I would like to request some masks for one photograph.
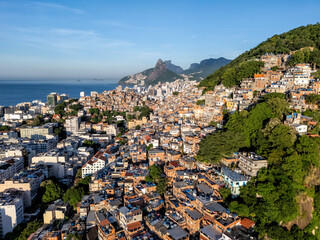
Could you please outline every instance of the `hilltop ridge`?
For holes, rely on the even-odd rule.
[[[184,79],[184,76],[187,76],[190,80],[194,80],[199,81],[203,79],[213,72],[223,66],[227,64],[232,61],[222,57],[215,59],[211,58],[202,60],[200,63],[192,63],[189,68],[184,70],[182,67],[173,64],[171,60],[163,61],[160,58],[157,62],[154,68],[150,68],[138,73],[124,77],[117,83],[123,85],[154,85],[158,83],[167,82],[171,82],[180,79]]]
[[[319,36],[320,28],[320,24],[318,23],[313,25],[302,26],[281,34],[272,36],[255,47],[247,51],[240,55],[228,64],[220,68],[200,82],[199,87],[204,87],[208,90],[212,90],[217,85],[222,83],[224,86],[229,87],[238,85],[242,82],[238,80],[236,75],[239,71],[239,69],[243,63],[248,62],[252,60],[256,60],[261,56],[268,53],[279,54],[283,53],[288,54],[293,51],[299,50],[306,47],[313,47],[315,50],[314,59],[309,60],[316,62],[318,66],[320,63],[320,34]],[[240,77],[245,78],[252,77],[253,73],[258,73],[259,70],[248,73],[245,73]]]

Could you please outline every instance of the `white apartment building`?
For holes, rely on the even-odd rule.
[[[4,192],[6,193],[1,193],[0,198],[0,236],[3,237],[8,233],[13,231],[14,228],[24,220],[24,209],[22,197],[22,193],[17,191],[14,195],[13,192]]]
[[[1,159],[0,164],[0,180],[10,178],[16,173],[20,172],[24,167],[24,158],[22,157],[9,157]]]
[[[119,128],[114,124],[112,125],[104,126],[103,130],[105,131],[107,135],[112,135],[116,136],[119,132]]]
[[[106,156],[103,151],[98,151],[89,161],[82,166],[82,178],[84,178],[89,175],[93,174],[104,168],[106,165],[108,160]]]
[[[78,117],[73,117],[66,119],[65,123],[65,127],[68,135],[72,135],[70,134],[74,133],[78,132],[80,125],[81,119]]]
[[[45,139],[47,135],[49,135],[53,133],[53,129],[52,126],[43,126],[41,127],[35,127],[21,128],[20,131],[20,136],[23,138],[40,139]]]
[[[295,75],[294,76],[294,85],[296,85],[306,87],[309,85],[310,81],[310,75],[302,74],[297,74]]]

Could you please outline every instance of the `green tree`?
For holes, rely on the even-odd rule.
[[[149,144],[146,148],[146,151],[149,151],[152,147],[153,149],[153,144]]]
[[[82,170],[80,167],[77,171],[75,178],[78,179],[78,178],[82,178]]]
[[[284,93],[279,93],[275,92],[273,93],[269,93],[265,95],[261,98],[261,101],[268,101],[269,99],[276,98],[285,99],[285,97],[286,97]]]
[[[175,96],[179,95],[179,92],[175,91],[176,92],[173,92],[174,97]]]
[[[215,163],[219,162],[222,158],[229,157],[234,153],[238,151],[240,148],[245,147],[245,141],[244,136],[240,133],[235,133],[228,131],[217,131],[208,136],[200,142],[200,150],[196,158],[197,160],[205,162],[210,162]]]
[[[59,185],[59,184],[51,180],[46,180],[41,183],[41,187],[44,188],[44,193],[42,197],[42,202],[45,203],[50,203],[56,200],[61,198],[64,192],[62,188]]]
[[[59,115],[64,116],[66,113],[64,109],[66,108],[67,104],[67,102],[61,102],[63,103],[59,103],[54,109],[55,114],[61,114]]]
[[[256,223],[255,229],[261,237],[266,235],[273,239],[312,239],[312,231],[320,238],[320,231],[315,228],[319,225],[320,217],[315,209],[313,218],[308,227],[303,230],[294,227],[289,231],[279,226],[295,219],[299,214],[299,200],[302,195],[314,196],[315,187],[307,180],[311,177],[315,178],[311,169],[316,169],[319,165],[319,149],[320,143],[319,139],[306,136],[297,136],[293,129],[283,123],[283,117],[291,112],[284,95],[268,94],[260,103],[246,111],[236,112],[228,117],[224,130],[213,133],[201,141],[197,159],[215,163],[225,156],[233,152],[238,148],[258,153],[268,160],[268,167],[260,169],[257,176],[252,178],[248,184],[240,188],[240,197],[236,198],[231,201],[226,198],[224,202],[230,210],[241,216],[253,219]],[[315,196],[314,202],[315,206],[319,203]],[[305,111],[316,116],[317,112]],[[241,137],[241,145],[237,139],[237,135]],[[226,194],[221,188],[222,197]],[[236,147],[232,149],[233,141]]]
[[[198,100],[196,101],[196,105],[205,105],[205,100],[204,99],[202,100]]]
[[[64,202],[68,202],[70,205],[71,206],[75,209],[77,205],[81,200],[85,193],[83,188],[75,187],[70,187],[63,196],[63,200]]]
[[[89,108],[89,113],[92,115],[99,115],[100,111],[98,108],[91,108],[90,110]]]
[[[7,131],[11,130],[11,127],[7,126],[0,126],[0,131]]]
[[[82,146],[89,147],[91,147],[94,151],[95,154],[99,149],[100,146],[99,143],[96,143],[92,140],[90,140],[86,139],[82,144]]]
[[[312,120],[319,121],[320,121],[320,111],[318,110],[313,110],[307,109],[307,110],[303,112],[304,117],[305,116],[311,117],[314,119]]]
[[[33,221],[28,223],[26,228],[22,231],[18,238],[15,239],[22,240],[27,240],[31,234],[37,231],[42,225],[42,223],[36,220]]]
[[[163,175],[163,171],[160,166],[156,165],[153,165],[149,167],[149,175],[146,176],[145,181],[148,182],[152,182],[156,183],[157,187],[157,190],[160,195],[162,195],[165,193],[167,186],[167,181],[165,177]]]
[[[79,104],[73,104],[75,105],[70,105],[69,108],[77,112],[83,108],[83,106]]]
[[[66,240],[83,240],[84,239],[83,236],[78,233],[71,233],[67,235]]]
[[[167,183],[166,178],[161,178],[156,182],[157,186],[157,191],[160,195],[164,195],[165,191],[166,193]]]
[[[139,126],[138,124],[135,128],[136,130],[140,130],[141,128],[140,124]]]
[[[221,195],[224,201],[226,201],[230,199],[231,195],[231,190],[228,188],[221,188],[220,187],[219,192]]]
[[[35,126],[39,126],[43,124],[44,122],[43,116],[42,115],[38,115],[37,117],[33,119],[32,125]]]

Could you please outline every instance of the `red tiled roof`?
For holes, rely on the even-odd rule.
[[[142,227],[140,226],[142,226],[140,221],[136,222],[135,222],[127,225],[127,229],[130,230],[132,230],[137,229]]]
[[[175,167],[178,167],[179,166],[178,162],[174,161],[171,161],[170,164]]]
[[[104,227],[105,226],[110,225],[110,222],[106,219],[104,219],[104,220],[100,222],[100,225]]]
[[[248,229],[255,225],[255,224],[256,223],[251,220],[247,218],[245,218],[241,220],[240,224],[246,228]]]

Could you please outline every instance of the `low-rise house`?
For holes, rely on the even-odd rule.
[[[51,224],[56,220],[63,220],[68,216],[71,209],[68,203],[64,203],[63,200],[59,199],[60,200],[57,200],[49,206],[45,212],[44,211],[43,218],[44,224]]]
[[[217,229],[212,226],[214,225],[208,225],[204,227],[200,230],[200,240],[220,240],[222,236],[222,232],[218,231]]]
[[[164,150],[160,149],[152,149],[148,152],[149,164],[150,166],[155,164],[159,164],[160,165],[164,163],[165,155],[165,154]]]
[[[240,193],[240,187],[246,185],[249,180],[249,178],[239,173],[235,172],[228,168],[224,167],[220,170],[222,170],[223,181],[226,185],[231,191],[231,194],[234,196],[238,196]]]
[[[299,124],[295,124],[291,126],[297,131],[299,135],[305,135],[307,134],[308,126],[306,125]]]
[[[186,220],[186,226],[188,229],[190,234],[193,234],[199,231],[200,228],[200,224],[203,216],[199,211],[193,208],[186,208],[184,211],[184,216]]]
[[[142,232],[144,228],[142,224],[143,219],[142,210],[138,208],[133,208],[131,209],[126,206],[119,208],[119,219],[120,225],[124,228],[128,235],[132,236],[137,235]]]
[[[261,168],[269,166],[268,165],[268,161],[260,156],[252,152],[248,153],[247,153],[243,152],[245,153],[240,153],[238,154],[239,158],[239,167],[245,174],[253,177],[256,176]]]

